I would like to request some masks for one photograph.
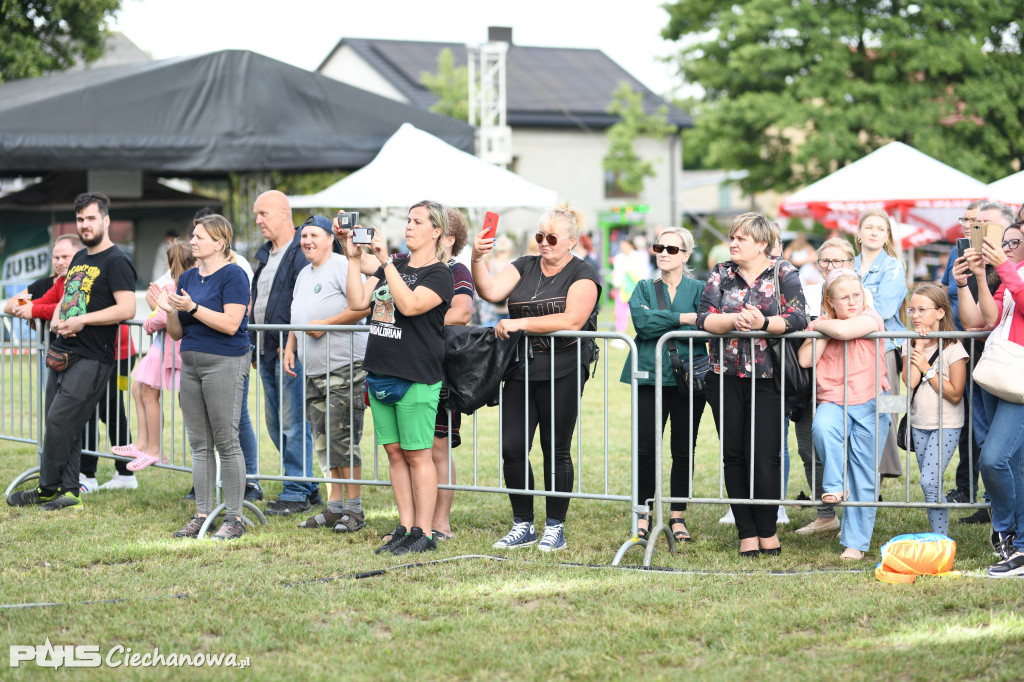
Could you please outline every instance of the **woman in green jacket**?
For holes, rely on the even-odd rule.
[[[667,332],[696,329],[696,318],[705,282],[693,279],[687,266],[694,244],[693,235],[687,229],[671,227],[663,231],[654,246],[660,278],[640,281],[630,298],[629,305],[636,336],[639,371],[648,371],[648,378],[638,380],[638,499],[643,502],[653,498],[655,487],[655,435],[659,425],[655,412],[655,350],[659,338]],[[672,417],[671,446],[672,460],[670,493],[672,497],[687,497],[690,493],[690,453],[696,445],[697,431],[706,403],[703,391],[694,391],[691,403],[689,386],[677,387],[667,343],[662,352],[662,411],[659,428],[663,431],[668,418]],[[671,506],[670,528],[677,541],[689,541],[691,537],[683,518],[686,504],[673,502]],[[690,343],[688,339],[675,339],[679,360],[683,363],[690,361]],[[652,519],[649,513],[639,516],[638,536],[647,538]],[[695,358],[707,355],[706,343],[694,340],[692,353]],[[629,384],[631,363],[628,358],[620,380]]]

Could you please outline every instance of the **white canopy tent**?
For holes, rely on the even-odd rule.
[[[555,207],[557,192],[529,182],[514,173],[485,162],[448,144],[406,122],[384,145],[374,160],[364,167],[318,193],[311,195],[288,197],[294,208],[373,209],[406,208],[425,198],[460,208],[480,208],[497,211],[517,207]]]
[[[1023,170],[988,185],[988,195],[991,199],[1005,203],[1015,208],[1019,208],[1024,201],[1024,172]]]
[[[932,237],[929,241],[951,241],[963,233],[957,222],[965,203],[990,196],[989,188],[983,183],[903,143],[892,142],[790,196],[780,206],[780,215],[814,219],[831,228],[838,228],[849,233],[856,232],[860,211],[873,208],[883,208],[897,221],[929,231]]]

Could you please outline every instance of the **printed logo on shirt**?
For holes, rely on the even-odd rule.
[[[95,266],[82,264],[71,267],[66,276],[64,291],[60,307],[60,320],[66,320],[86,313],[93,285],[100,274],[100,269]]]
[[[388,285],[384,284],[374,291],[372,297],[373,310],[371,320],[370,334],[383,337],[401,340],[402,336],[402,328],[394,326],[395,320],[395,305]]]

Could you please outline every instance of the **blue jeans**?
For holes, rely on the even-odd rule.
[[[245,464],[246,475],[255,475],[259,473],[257,443],[254,429],[249,412],[248,402],[250,375],[246,373],[244,384],[240,417],[239,426],[239,440]]]
[[[827,402],[818,404],[812,427],[815,447],[823,465],[823,490],[827,493],[842,494],[844,481],[844,445],[849,442],[846,472],[846,488],[850,490],[850,501],[867,502],[876,500],[876,457],[880,457],[888,434],[890,419],[889,414],[878,414],[877,432],[875,420],[875,399],[862,404],[848,406],[845,423],[842,405]],[[876,507],[847,507],[843,509],[840,541],[843,546],[867,552],[870,547],[876,513]]]
[[[301,362],[296,358],[294,370],[297,376],[292,377],[282,371],[280,359],[276,358],[269,362],[264,358],[258,366],[263,387],[265,403],[265,422],[272,441],[281,454],[285,476],[313,476],[313,444],[310,426],[303,418],[303,398],[304,378]],[[284,501],[305,501],[317,488],[316,484],[285,481],[279,500]]]
[[[1014,544],[1016,550],[1024,552],[1024,461],[1022,461],[1021,448],[1024,444],[1024,405],[1012,403],[997,398],[995,410],[991,415],[989,430],[982,449],[979,467],[991,504],[993,528],[1001,533],[1014,532],[1018,535]]]

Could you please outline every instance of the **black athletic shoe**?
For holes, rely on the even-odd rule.
[[[308,502],[310,506],[318,506],[323,504],[322,498],[318,486],[308,497]]]
[[[310,504],[306,500],[292,501],[284,501],[279,499],[268,503],[264,513],[271,516],[287,516],[296,513],[307,512],[310,508]]]
[[[946,501],[949,503],[954,503],[961,504],[970,502],[967,494],[957,489],[951,489],[946,494]]]
[[[62,492],[51,500],[42,505],[42,509],[48,511],[57,511],[65,509],[82,510],[84,507],[79,495],[76,495],[70,492]]]
[[[1018,577],[1024,577],[1024,552],[1015,549],[1015,553],[1006,559],[988,568],[986,572],[989,577],[995,578]]]
[[[990,524],[992,519],[991,516],[990,509],[986,508],[979,509],[973,514],[967,517],[960,518],[957,522],[963,524]]]
[[[29,490],[15,492],[6,497],[7,505],[16,507],[35,506],[44,504],[53,500],[57,497],[56,493],[49,495],[43,495],[40,487]]]
[[[391,534],[391,539],[374,550],[374,554],[393,553],[395,549],[405,542],[408,536],[406,527],[399,525],[395,529]]]
[[[436,543],[431,537],[424,534],[422,528],[414,527],[406,538],[406,541],[392,550],[392,555],[399,556],[409,553],[420,553],[428,551],[433,551],[437,549]]]
[[[195,501],[196,497],[195,491],[194,487],[181,499],[184,501]]]
[[[259,484],[253,481],[251,481],[246,483],[244,498],[244,501],[253,502],[263,499],[263,492]]]

